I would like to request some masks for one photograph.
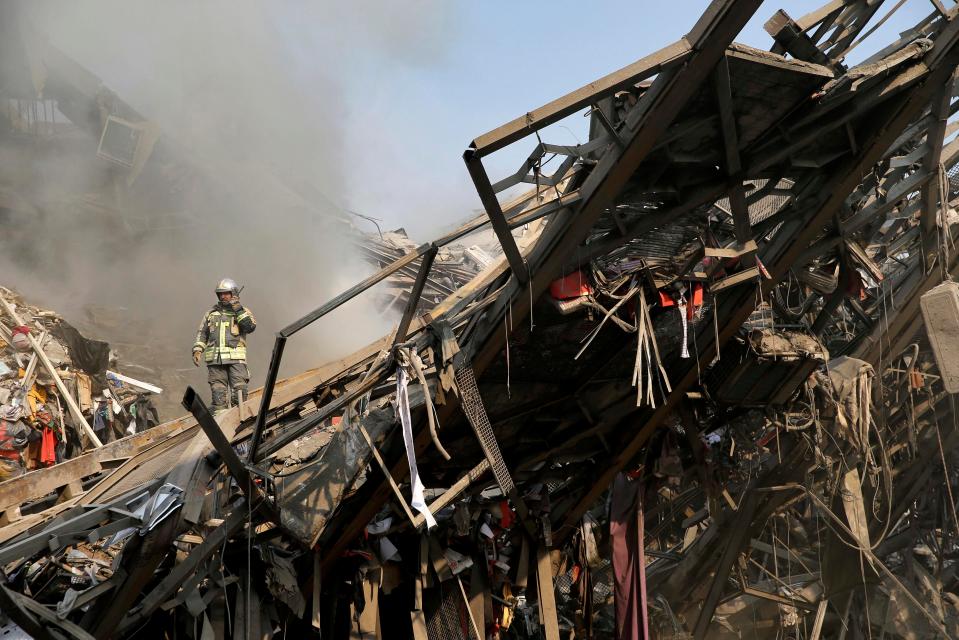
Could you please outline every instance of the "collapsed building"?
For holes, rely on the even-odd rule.
[[[760,5],[756,0],[715,0],[681,40],[473,140],[463,157],[486,213],[440,239],[393,255],[380,251],[378,272],[279,331],[264,386],[215,420],[192,388],[183,400],[191,415],[0,484],[0,607],[17,627],[36,638],[174,637],[493,638],[669,637],[918,638],[959,637],[959,603],[955,383],[957,184],[956,68],[959,63],[959,11],[936,2],[929,16],[851,69],[843,63],[886,2],[837,0],[797,20],[780,10],[765,25],[776,44],[767,52],[731,42]],[[391,281],[402,316],[394,331],[354,354],[283,380],[278,367],[298,332],[385,279]],[[442,273],[441,249],[489,225],[503,254],[473,253],[472,266]],[[545,127],[584,109],[590,114],[590,140],[574,146],[544,142]],[[483,158],[513,144],[533,144],[532,152],[515,174],[493,182]]]

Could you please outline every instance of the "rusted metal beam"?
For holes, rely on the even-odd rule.
[[[752,234],[748,207],[743,182],[738,137],[732,98],[728,59],[724,56],[718,63],[714,72],[714,81],[724,149],[726,174],[729,181],[728,192],[736,239],[740,246],[745,246],[752,238]],[[755,263],[755,254],[749,254],[742,257],[743,265],[750,266]]]
[[[573,113],[592,104],[601,99],[684,62],[695,53],[689,41],[684,38],[613,73],[609,74],[539,108],[531,111],[498,128],[476,138],[471,145],[478,157],[483,157]]]
[[[123,633],[138,624],[142,624],[157,608],[176,593],[180,586],[207,560],[223,548],[224,543],[244,526],[252,516],[253,507],[241,499],[221,524],[205,537],[202,543],[195,547],[184,560],[178,563],[144,598],[138,606],[129,612],[120,625],[119,632]]]
[[[481,157],[472,148],[466,150],[463,157],[472,180],[495,233],[506,257],[514,276],[521,282],[526,282],[528,278],[526,266],[517,246],[498,199],[483,165]]]
[[[581,189],[582,203],[564,219],[557,219],[555,225],[568,227],[549,258],[546,269],[534,274],[529,286],[534,286],[534,299],[542,293],[556,273],[562,270],[564,260],[580,245],[596,220],[629,180],[642,160],[651,150],[687,101],[705,80],[732,40],[759,6],[760,0],[715,0],[687,37],[695,52],[689,55],[686,66],[668,68],[660,74],[635,108],[621,133],[628,142],[625,150],[609,149]],[[342,550],[355,537],[392,493],[385,482],[376,488],[353,520],[336,534],[331,551],[323,556],[323,572],[328,572]],[[502,346],[502,331],[492,331],[478,359],[473,360],[474,369],[479,372],[485,369]],[[530,293],[518,287],[513,300],[514,318],[524,318],[530,311]],[[429,434],[422,428],[416,439],[417,452],[429,445]],[[392,469],[394,478],[403,477],[405,460],[400,460]],[[451,416],[458,408],[458,404],[451,402],[442,408]],[[456,304],[458,300],[451,300],[443,309]],[[477,138],[477,148],[483,147]]]
[[[931,102],[931,113],[934,120],[927,129],[925,146],[929,149],[922,162],[923,170],[931,176],[938,174],[952,94],[952,80],[938,89]],[[921,211],[920,215],[923,252],[925,257],[925,264],[931,268],[938,246],[937,222],[939,209],[939,180],[928,179],[924,184],[921,191]]]
[[[415,281],[410,293],[406,308],[397,328],[394,340],[394,345],[398,344],[405,341],[414,315],[418,307],[421,296],[427,279],[438,250],[436,244],[430,243],[429,248],[424,255]]]
[[[783,52],[788,53],[797,59],[828,66],[832,63],[812,40],[809,35],[781,8],[764,25],[764,29],[772,36]]]
[[[724,548],[717,567],[709,590],[700,610],[694,629],[693,634],[695,640],[701,640],[706,637],[709,625],[726,585],[729,574],[736,559],[749,541],[752,523],[757,507],[757,495],[753,490],[748,490],[745,498],[741,503],[735,517],[739,524],[733,528]]]
[[[283,328],[277,334],[269,369],[263,388],[259,410],[252,437],[248,457],[251,462],[256,459],[267,414],[269,410],[286,340],[296,333],[372,287],[427,253],[434,245],[430,243],[422,245],[412,252],[398,259],[306,315]]]
[[[532,294],[523,287],[516,287],[509,297],[514,301],[512,311],[514,320],[526,317],[530,310],[530,301],[538,298],[553,279],[560,275],[599,217],[611,205],[688,101],[708,78],[725,52],[728,45],[761,3],[756,0],[714,0],[686,38],[694,51],[683,66],[667,70],[657,76],[652,85],[628,114],[620,134],[626,142],[626,148],[610,147],[579,189],[584,195],[582,204],[572,209],[568,219],[557,224],[559,237],[537,267],[530,284]],[[502,332],[487,325],[488,339],[473,361],[475,370],[482,372],[499,352],[505,339]]]
[[[219,455],[239,487],[253,507],[260,508],[269,519],[278,524],[280,523],[279,514],[264,493],[255,483],[248,469],[238,457],[231,443],[225,436],[203,401],[192,387],[188,385],[181,403],[194,417]]]
[[[763,260],[773,278],[762,282],[764,294],[770,291],[816,238],[820,230],[841,206],[847,195],[855,189],[866,170],[880,160],[892,141],[924,109],[934,89],[944,83],[959,60],[959,23],[954,22],[941,34],[929,56],[930,73],[926,83],[909,94],[894,96],[878,107],[868,128],[871,133],[862,143],[859,155],[843,162],[831,172],[832,177],[824,188],[809,187],[813,192],[804,195],[804,200],[815,204],[811,213],[788,220],[766,248]],[[633,432],[611,459],[600,465],[602,471],[591,489],[584,494],[564,519],[563,530],[571,530],[582,515],[608,487],[613,476],[629,463],[662,421],[682,398],[698,377],[697,367],[691,367],[684,375],[673,382],[673,391],[661,406],[647,418],[643,427]],[[725,313],[719,337],[720,345],[731,337],[752,312],[755,304],[755,293],[749,293],[724,302]],[[697,342],[702,346],[699,361],[710,361],[719,345],[714,344],[711,331],[706,331]],[[897,82],[894,76],[889,82]]]

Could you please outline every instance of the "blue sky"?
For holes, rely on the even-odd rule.
[[[361,180],[350,180],[349,203],[357,209],[385,219],[388,223],[405,224],[412,233],[431,235],[442,225],[480,206],[459,156],[472,138],[672,42],[684,35],[698,18],[706,3],[681,0],[670,2],[560,2],[511,3],[495,1],[459,3],[445,22],[447,38],[435,46],[429,59],[395,60],[375,58],[355,67],[359,71],[349,79],[350,101],[359,106],[349,115],[350,131],[365,159],[355,165],[383,176],[380,185],[371,188]],[[767,50],[773,42],[761,27],[777,8],[784,8],[796,19],[821,5],[820,1],[765,2],[737,40]],[[873,42],[889,42],[931,10],[929,2],[910,0],[849,58],[854,63],[870,51]],[[512,172],[534,144],[527,139],[514,154],[504,152],[490,158],[490,173],[495,177]],[[568,130],[552,127],[551,140],[564,143],[576,141]],[[584,136],[586,119],[575,115],[568,124],[578,137]]]

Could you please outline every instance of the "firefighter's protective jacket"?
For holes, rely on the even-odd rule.
[[[229,364],[246,362],[246,336],[255,330],[256,322],[252,313],[239,304],[237,308],[216,304],[205,316],[198,329],[193,350],[202,350],[204,359],[207,364]]]

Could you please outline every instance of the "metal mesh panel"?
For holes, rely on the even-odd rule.
[[[609,560],[604,559],[598,567],[592,570],[591,576],[593,584],[592,603],[596,606],[604,605],[613,591],[612,578],[612,566]],[[573,572],[571,570],[555,578],[555,589],[564,600],[570,598],[573,583]]]
[[[470,622],[470,614],[461,592],[453,580],[439,584],[441,595],[438,607],[427,618],[427,633],[429,640],[478,640]]]
[[[592,578],[593,582],[593,604],[597,606],[604,604],[613,593],[612,574],[612,565],[608,560],[604,559],[599,567],[593,570]]]
[[[481,398],[474,373],[470,365],[464,365],[457,369],[455,375],[461,398],[461,406],[480,443],[486,457],[489,462],[494,476],[504,495],[511,493],[514,488],[513,481],[504,461]]]
[[[177,461],[190,443],[191,439],[187,438],[150,460],[144,462],[133,469],[122,479],[104,493],[101,499],[109,500],[150,481],[166,477],[176,465]]]

